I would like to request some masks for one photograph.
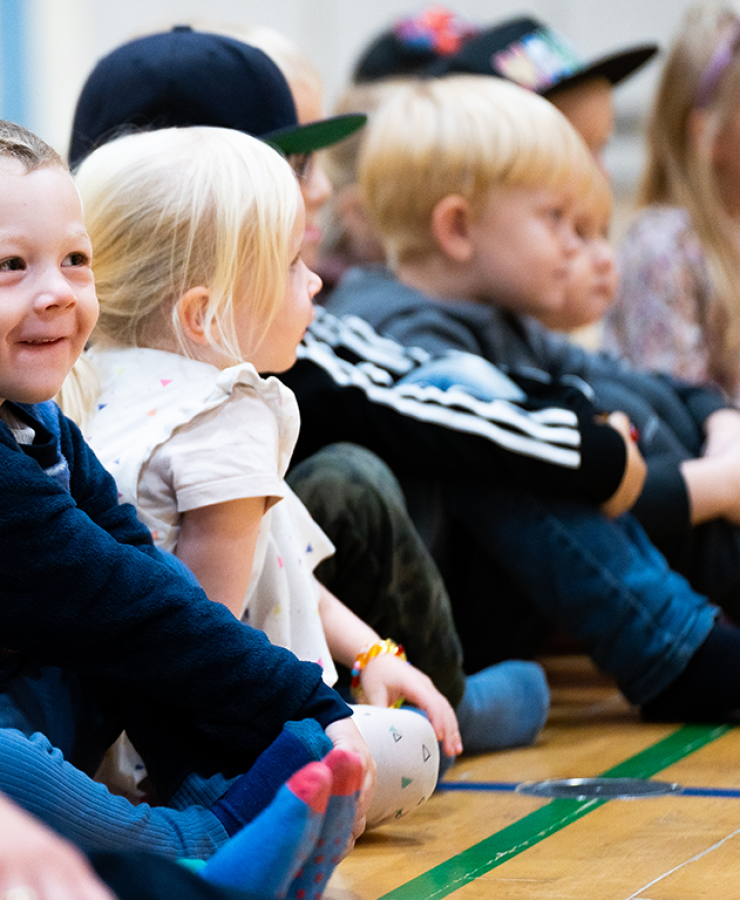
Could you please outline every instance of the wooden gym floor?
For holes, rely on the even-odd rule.
[[[740,900],[740,728],[646,724],[584,657],[562,656],[544,660],[552,690],[552,711],[549,722],[534,747],[461,759],[445,776],[442,788],[424,805],[408,817],[363,836],[351,855],[338,866],[327,888],[325,900],[439,900],[452,894],[456,900],[702,900]],[[516,791],[517,785],[555,778],[587,778],[603,775],[647,779],[682,786],[661,796],[635,799],[544,799]]]

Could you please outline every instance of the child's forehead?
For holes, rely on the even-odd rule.
[[[491,185],[488,194],[489,201],[494,201],[503,197],[520,198],[526,202],[540,201],[545,202],[555,202],[571,210],[576,209],[579,193],[574,182],[570,181],[558,181],[552,182],[543,177],[541,180],[524,180],[511,183],[500,183]]]
[[[24,162],[12,155],[0,155],[0,178],[15,177],[22,175],[27,174],[28,168]]]
[[[5,200],[0,206],[0,231],[6,234],[22,228],[31,239],[34,233],[28,229],[37,227],[44,233],[49,230],[79,234],[86,233],[82,206],[76,186],[68,170],[63,165],[44,165],[28,169],[23,161],[9,157],[0,157],[0,195]]]

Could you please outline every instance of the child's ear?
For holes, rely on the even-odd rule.
[[[460,195],[448,195],[438,202],[433,209],[431,226],[434,238],[442,252],[456,262],[461,263],[468,263],[472,257],[474,248],[471,239],[471,210],[468,201]]]
[[[196,344],[208,346],[211,342],[205,328],[206,317],[211,294],[208,289],[202,286],[191,288],[179,297],[176,304],[177,316],[183,333],[186,338]]]

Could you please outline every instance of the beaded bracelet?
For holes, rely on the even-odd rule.
[[[399,657],[403,662],[408,661],[404,648],[391,639],[377,641],[367,646],[358,656],[352,668],[350,690],[353,699],[359,703],[365,702],[365,696],[360,683],[360,673],[374,657],[384,654],[388,654]],[[404,700],[400,698],[393,704],[394,708],[400,707]]]

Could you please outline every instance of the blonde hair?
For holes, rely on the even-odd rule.
[[[686,13],[679,33],[665,62],[647,125],[647,159],[638,197],[638,205],[667,204],[685,208],[706,256],[711,289],[707,308],[698,311],[712,351],[709,363],[713,378],[728,387],[735,383],[740,365],[737,360],[740,343],[740,303],[738,297],[738,280],[740,276],[740,232],[725,208],[713,166],[712,149],[719,134],[737,112],[740,95],[740,52],[735,51],[706,106],[697,111],[696,103],[702,77],[720,42],[725,39],[738,20],[738,9],[734,4],[704,3],[693,7]]]
[[[433,210],[444,196],[459,195],[469,202],[473,215],[480,214],[493,187],[572,187],[578,192],[589,190],[597,168],[582,138],[550,102],[505,80],[479,75],[455,75],[440,79],[413,81],[397,87],[373,116],[364,141],[359,164],[359,176],[366,205],[380,232],[391,267],[429,255],[436,249],[431,226]]]
[[[255,138],[234,130],[206,127],[166,129],[124,136],[95,150],[81,165],[75,177],[86,209],[86,222],[94,250],[96,285],[102,313],[92,339],[126,347],[159,345],[174,337],[183,355],[191,355],[177,315],[176,300],[192,287],[206,286],[210,298],[203,322],[210,344],[236,362],[242,358],[234,323],[235,302],[246,294],[254,317],[249,350],[256,348],[269,327],[285,289],[292,231],[299,202],[297,182],[287,162],[276,152]]]

